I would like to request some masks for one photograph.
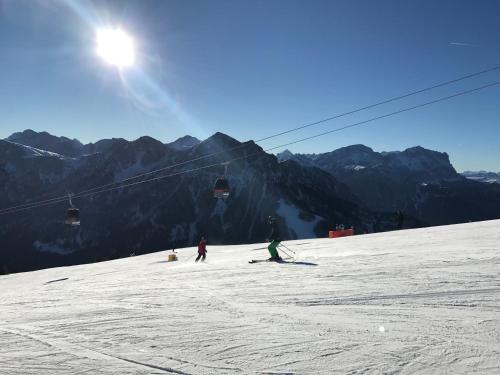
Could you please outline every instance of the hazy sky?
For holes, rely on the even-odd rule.
[[[255,139],[437,83],[500,64],[500,1],[496,0],[393,0],[335,1],[304,0],[152,1],[0,0],[0,138],[25,129],[43,130],[87,142],[113,137],[134,139],[142,135],[149,135],[166,142],[187,134],[203,138],[220,130],[240,140]],[[475,169],[500,170],[500,85],[474,94],[289,147],[293,152],[323,152],[347,145],[362,143],[379,151],[400,150],[417,145],[449,153],[452,162],[458,170]],[[265,148],[410,106],[459,91],[500,80],[500,70],[478,78],[262,143]],[[120,72],[100,59],[95,53],[95,28],[107,25],[119,25],[134,38],[138,53],[137,64]]]

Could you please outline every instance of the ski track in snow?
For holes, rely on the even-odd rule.
[[[289,241],[285,244],[297,252],[297,263],[268,263],[248,264],[248,260],[267,258],[267,252],[263,244],[232,246],[209,246],[207,262],[194,264],[195,248],[179,249],[179,262],[165,263],[168,251],[95,264],[58,268],[0,277],[0,374],[351,374],[471,374],[499,374],[500,359],[500,224],[499,220],[486,222],[331,239]]]

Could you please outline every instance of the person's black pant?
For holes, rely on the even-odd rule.
[[[196,258],[195,262],[198,262],[200,259],[201,257],[203,262],[204,261],[206,257],[206,253],[199,253],[198,257]]]

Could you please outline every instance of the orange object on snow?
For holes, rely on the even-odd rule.
[[[335,238],[354,235],[354,231],[351,227],[350,229],[338,230],[332,231],[334,230],[329,231],[329,238]]]

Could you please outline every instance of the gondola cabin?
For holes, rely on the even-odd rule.
[[[80,216],[79,209],[73,207],[68,209],[66,214],[65,223],[69,225],[76,226],[80,225]]]
[[[228,181],[224,178],[222,177],[217,179],[214,185],[213,193],[215,198],[227,198],[229,195],[229,186]]]

